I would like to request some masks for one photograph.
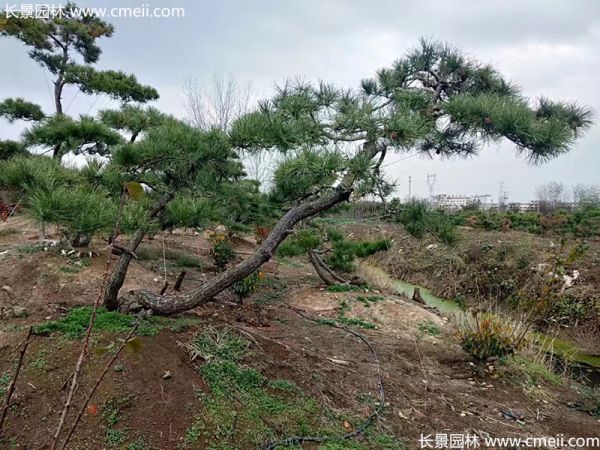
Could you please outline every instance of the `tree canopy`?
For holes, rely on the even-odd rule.
[[[10,121],[21,120],[41,122],[26,134],[24,142],[26,146],[40,145],[52,149],[54,158],[60,159],[69,150],[84,151],[91,150],[91,153],[106,153],[105,148],[116,143],[115,135],[102,124],[85,117],[75,120],[59,117],[64,115],[63,94],[65,86],[72,85],[84,94],[103,94],[125,103],[131,102],[144,103],[158,98],[158,93],[154,88],[139,83],[134,75],[112,70],[100,70],[92,66],[100,59],[101,49],[97,42],[99,38],[112,37],[114,27],[93,14],[85,15],[75,14],[76,5],[69,1],[61,10],[61,14],[50,18],[26,17],[16,17],[5,12],[0,15],[0,36],[16,38],[29,48],[28,55],[53,76],[55,116],[46,116],[40,107],[21,98],[7,99],[0,103],[0,115]],[[75,141],[65,138],[65,132],[76,134]]]

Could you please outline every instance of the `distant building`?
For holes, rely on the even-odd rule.
[[[456,195],[440,194],[432,198],[432,205],[437,208],[449,211],[455,211],[460,210],[466,207],[475,206],[486,210],[490,203],[485,200],[491,196],[487,195]]]
[[[527,202],[514,202],[508,204],[508,209],[513,211],[522,212],[536,212],[540,210],[540,204],[539,200],[534,200]]]

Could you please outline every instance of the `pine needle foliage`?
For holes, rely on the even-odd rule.
[[[77,239],[81,236],[91,237],[95,233],[101,230],[109,230],[115,219],[116,213],[116,204],[110,199],[107,191],[79,186],[75,188],[69,188],[60,186],[49,191],[42,189],[35,189],[27,196],[27,204],[28,210],[37,220],[56,224],[63,227],[69,240]]]
[[[398,151],[416,150],[425,154],[447,157],[473,155],[487,142],[506,139],[516,144],[517,149],[533,162],[543,162],[569,150],[577,136],[591,125],[591,111],[586,107],[573,103],[555,102],[542,98],[536,102],[530,102],[522,96],[518,88],[489,65],[482,63],[447,44],[438,41],[422,39],[418,45],[388,68],[380,69],[374,78],[363,80],[359,90],[343,90],[324,83],[312,84],[299,81],[289,82],[279,89],[273,99],[261,103],[260,110],[241,118],[232,125],[231,140],[242,148],[262,147],[288,152],[305,148],[326,149],[348,144],[377,141]]]
[[[18,98],[9,98],[0,103],[0,117],[4,117],[10,124],[18,120],[33,121],[37,121],[42,120],[45,116],[39,105],[27,101],[20,97]]]

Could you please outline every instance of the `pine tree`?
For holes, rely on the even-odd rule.
[[[66,85],[73,85],[84,94],[104,94],[121,101],[142,103],[159,98],[154,88],[140,84],[134,75],[112,70],[98,70],[92,66],[99,60],[101,52],[96,40],[105,37],[111,37],[114,31],[113,26],[94,15],[83,15],[75,13],[77,6],[70,1],[53,18],[14,17],[5,12],[0,16],[0,36],[17,38],[29,49],[28,55],[53,76],[54,115],[47,117],[37,105],[19,99],[8,99],[0,104],[0,115],[10,120],[32,120],[38,122],[26,136],[25,145],[49,147],[52,151],[53,157],[60,160],[65,153],[72,150],[80,152],[89,151],[106,154],[107,148],[114,144],[117,137],[102,123],[88,117],[82,117],[78,120],[64,117],[63,92]],[[75,134],[76,138],[72,140],[67,132]]]
[[[244,115],[233,124],[229,136],[232,145],[240,149],[255,148],[282,152],[290,155],[278,170],[276,176],[277,188],[290,206],[254,254],[236,266],[221,273],[190,295],[162,296],[146,291],[136,292],[136,301],[160,314],[172,314],[195,307],[208,301],[220,292],[254,272],[272,256],[277,247],[300,221],[310,218],[349,199],[359,186],[374,189],[383,182],[380,169],[388,152],[416,152],[443,157],[474,155],[486,143],[508,139],[531,162],[542,163],[569,151],[579,133],[590,125],[590,110],[583,106],[544,99],[533,102],[524,99],[516,86],[506,80],[490,66],[483,64],[448,45],[439,42],[422,40],[419,46],[388,68],[380,70],[374,79],[363,80],[359,90],[344,90],[325,83],[314,85],[298,82],[290,83],[280,88],[273,99],[261,103],[257,111]]]

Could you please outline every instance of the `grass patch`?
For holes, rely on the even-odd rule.
[[[38,370],[42,370],[45,371],[47,367],[46,355],[46,351],[42,349],[40,349],[37,354],[35,359],[30,363],[31,367],[32,367]]]
[[[118,429],[114,428],[122,419],[124,409],[130,408],[133,404],[135,397],[134,395],[125,395],[127,396],[112,397],[105,402],[102,408],[101,416],[106,423],[105,442],[112,447],[120,447],[127,441],[127,432],[123,429]]]
[[[11,380],[11,375],[8,373],[3,373],[0,377],[0,399],[3,399],[10,384]]]
[[[201,333],[197,333],[186,346],[192,360],[202,356],[206,362],[198,369],[210,391],[198,393],[201,406],[194,422],[186,431],[184,445],[188,448],[206,447],[212,449],[255,448],[260,447],[266,442],[294,435],[335,435],[344,433],[343,420],[359,423],[350,417],[337,415],[310,397],[306,396],[295,383],[285,380],[270,380],[257,370],[243,365],[243,360],[250,356],[249,342],[235,332],[225,329],[216,329],[211,327]],[[338,448],[376,449],[399,448],[382,445],[373,440],[374,444]],[[382,443],[385,439],[378,436]]]
[[[365,296],[360,295],[356,297],[356,300],[362,303],[367,307],[369,307],[374,303],[384,300],[384,296],[372,295]]]
[[[111,427],[117,424],[121,421],[122,417],[122,412],[127,408],[131,407],[135,398],[135,395],[125,395],[127,396],[114,397],[106,401],[103,406],[101,416],[105,420],[109,427]]]
[[[17,233],[18,231],[17,229],[9,227],[4,227],[0,228],[0,237],[10,236]]]
[[[191,340],[185,346],[193,362],[199,357],[208,362],[215,360],[237,361],[244,357],[247,351],[248,346],[248,342],[231,332],[226,328],[217,328],[210,326],[202,331],[193,335]]]
[[[135,440],[127,445],[124,450],[150,450],[150,446],[145,442],[144,438],[140,437]]]
[[[71,309],[67,315],[57,320],[47,322],[34,327],[35,334],[46,334],[59,333],[63,334],[70,339],[79,339],[84,336],[86,330],[92,313],[92,307],[87,306]],[[130,331],[137,319],[134,316],[120,313],[115,311],[108,311],[103,308],[98,308],[94,329],[96,331],[122,332]],[[151,336],[155,335],[162,329],[170,329],[171,331],[178,332],[198,322],[196,319],[182,318],[150,317],[144,319],[138,329],[137,334],[142,335]]]
[[[122,445],[126,440],[127,436],[125,430],[110,428],[106,428],[105,440],[108,446],[116,447]]]
[[[42,251],[46,248],[46,245],[42,243],[37,243],[35,244],[28,244],[21,246],[20,245],[17,249],[17,253],[21,256],[33,254]]]
[[[376,325],[370,322],[364,320],[360,318],[351,318],[344,316],[338,316],[338,322],[343,325],[352,326],[357,326],[364,329],[377,329]]]
[[[329,292],[344,292],[365,291],[365,292],[368,290],[366,286],[361,286],[346,284],[335,284],[327,286],[326,290]]]
[[[559,386],[563,384],[563,378],[554,372],[548,367],[542,363],[525,357],[520,355],[513,355],[502,359],[503,364],[514,379],[520,384],[537,385],[543,382],[556,386]]]
[[[418,325],[418,328],[419,332],[433,336],[437,336],[441,333],[437,325],[433,322],[429,320],[423,320],[425,321],[421,321]]]

